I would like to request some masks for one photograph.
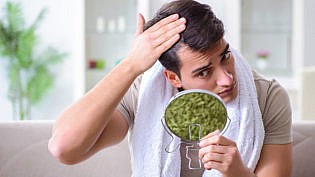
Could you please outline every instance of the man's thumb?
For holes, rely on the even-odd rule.
[[[138,13],[138,22],[137,26],[136,35],[137,36],[143,33],[144,26],[145,20],[142,14],[140,13]]]

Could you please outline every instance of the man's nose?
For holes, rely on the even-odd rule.
[[[233,82],[233,75],[225,69],[223,68],[221,68],[217,70],[216,75],[216,82],[218,86],[230,86]]]

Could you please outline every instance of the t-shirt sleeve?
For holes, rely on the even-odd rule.
[[[290,102],[288,95],[284,88],[275,80],[268,81],[264,80],[260,80],[257,88],[257,81],[256,84],[259,99],[259,103],[262,114],[265,131],[265,135],[264,144],[286,144],[292,142],[292,113],[291,109]]]
[[[133,124],[135,115],[135,113],[137,105],[138,92],[141,80],[141,77],[138,77],[133,83],[125,94],[121,101],[120,102],[117,107],[118,111],[122,113],[124,117],[127,121],[129,126],[129,128],[134,125]]]

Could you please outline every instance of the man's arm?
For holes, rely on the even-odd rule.
[[[258,177],[290,177],[291,175],[292,163],[292,144],[290,143],[291,144],[277,145],[265,145],[263,146],[261,154],[260,159],[256,168],[255,173]]]
[[[127,123],[119,112],[114,110],[126,91],[136,77],[128,63],[121,63],[98,83],[95,87],[80,99],[68,108],[59,116],[54,125],[52,135],[49,141],[48,148],[52,155],[60,161],[66,164],[75,164],[89,157],[102,147],[110,146],[122,140],[125,136],[128,129]],[[98,143],[101,141],[107,141],[107,143]],[[105,130],[113,130],[110,132]],[[108,134],[106,138],[106,133]]]
[[[139,15],[136,37],[131,49],[125,59],[111,71],[92,89],[85,95],[61,114],[57,120],[53,128],[52,136],[49,141],[48,148],[52,155],[63,163],[70,164],[77,163],[87,158],[102,148],[115,144],[122,140],[125,136],[128,129],[127,123],[123,116],[116,108],[122,98],[137,76],[147,70],[156,62],[160,55],[174,44],[179,38],[179,33],[185,29],[185,19],[180,19],[177,13],[161,20],[150,28],[143,32],[144,22],[143,16]]]

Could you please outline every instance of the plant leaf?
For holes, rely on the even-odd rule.
[[[53,77],[51,74],[44,65],[43,65],[36,67],[36,71],[34,75],[30,79],[27,84],[27,92],[29,99],[30,102],[34,104],[38,103],[51,87],[53,84]]]
[[[45,9],[42,9],[31,26],[28,28],[31,29],[35,30],[39,27],[38,26],[40,23],[44,18],[47,11],[46,7]]]
[[[23,20],[21,9],[19,4],[8,1],[6,4],[6,9],[5,7],[6,14],[1,21],[0,30],[0,36],[2,52],[1,53],[2,56],[7,56],[9,59],[16,58],[15,55],[17,48],[17,40],[19,37],[20,33],[23,29],[24,25],[24,18]]]
[[[23,68],[29,68],[32,64],[32,59],[34,48],[36,44],[36,37],[34,29],[29,29],[23,31],[18,39],[18,44],[17,51],[16,55],[20,65]]]
[[[9,91],[8,95],[10,100],[11,100],[15,99],[17,95],[16,96],[16,91],[18,88],[19,72],[19,67],[17,65],[11,64],[9,66],[9,74],[8,72],[9,78]]]
[[[24,24],[24,20],[22,12],[20,3],[19,3],[8,1],[6,5],[8,24],[8,28],[12,31],[16,31],[14,32],[21,31],[23,28]]]
[[[56,64],[62,61],[67,55],[66,53],[60,52],[56,49],[52,47],[48,47],[39,55],[37,60],[39,60],[41,65],[45,65],[50,66],[52,64]]]

